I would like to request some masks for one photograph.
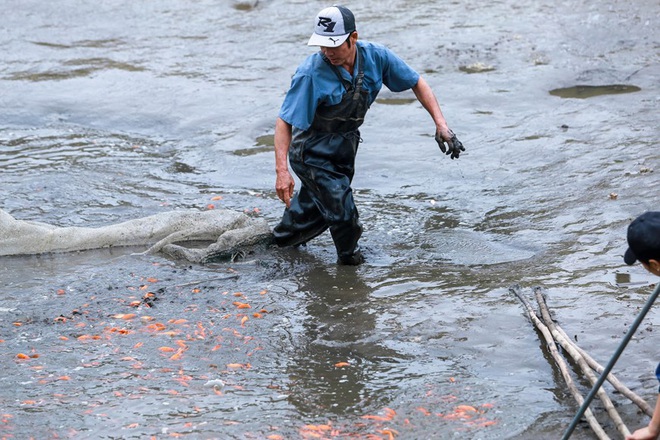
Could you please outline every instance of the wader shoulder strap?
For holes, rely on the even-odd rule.
[[[364,58],[362,53],[356,44],[358,54],[359,55],[355,57],[358,63],[358,74],[356,78],[355,85],[355,90],[353,95],[353,99],[358,100],[361,94],[364,76],[363,63],[364,65]]]

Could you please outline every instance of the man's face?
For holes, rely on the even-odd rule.
[[[355,43],[357,40],[357,33],[353,32],[343,44],[337,47],[327,47],[321,46],[320,50],[329,60],[334,66],[352,65],[355,58]]]

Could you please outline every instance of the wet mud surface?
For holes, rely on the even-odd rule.
[[[411,93],[395,94],[384,89],[363,126],[353,189],[365,228],[362,242],[368,262],[359,268],[336,267],[333,243],[327,233],[300,249],[256,249],[242,261],[192,265],[158,256],[135,255],[141,248],[118,248],[54,255],[1,257],[0,275],[0,438],[227,438],[231,439],[380,438],[559,439],[577,409],[543,343],[508,286],[543,286],[558,323],[596,359],[605,365],[658,281],[640,267],[623,264],[626,225],[641,212],[660,209],[659,104],[658,5],[652,1],[555,4],[547,2],[452,3],[396,1],[377,8],[367,1],[352,4],[361,38],[387,44],[424,75],[437,94],[448,122],[468,149],[457,162],[442,156],[433,140],[432,122]],[[274,193],[273,123],[295,67],[312,49],[305,46],[314,14],[325,5],[305,2],[118,2],[112,3],[4,1],[7,18],[0,26],[5,61],[0,68],[0,207],[17,218],[65,226],[100,226],[176,209],[219,207],[245,211],[276,224],[283,208]],[[659,314],[654,308],[614,369],[620,380],[649,401],[655,398]],[[613,396],[619,410],[631,430],[648,423],[630,402]],[[595,439],[585,424],[571,438]],[[607,431],[616,436],[613,425],[602,419]]]

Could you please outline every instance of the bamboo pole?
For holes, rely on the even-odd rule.
[[[596,383],[598,379],[583,357],[569,341],[556,328],[555,324],[550,315],[541,287],[535,287],[533,291],[541,312],[541,315],[545,324],[548,328],[554,340],[563,347],[568,354],[578,365],[583,373],[588,379],[592,386]],[[617,429],[624,438],[630,433],[603,387],[598,389],[597,395],[603,404],[607,413],[614,423]]]
[[[630,400],[641,409],[640,410],[650,417],[653,417],[653,408],[642,398],[631,390],[624,384],[612,373],[609,373],[606,379],[615,389]],[[570,343],[575,346],[576,350],[583,356],[587,363],[592,369],[600,374],[604,371],[604,367],[596,361],[584,350],[575,343],[565,332],[559,325],[555,323],[557,329],[566,339]]]
[[[538,317],[528,300],[522,295],[520,286],[516,285],[510,287],[510,291],[516,295],[522,302],[530,319],[543,336],[550,352],[560,370],[562,376],[575,400],[581,406],[584,402],[584,398],[579,392],[571,377],[564,359],[559,354],[556,345],[551,333],[548,328]],[[592,430],[600,440],[611,440],[601,426],[589,408],[585,408],[584,416]]]
[[[580,419],[586,411],[597,390],[603,383],[622,353],[657,298],[660,294],[660,284],[658,284],[653,292],[649,297],[647,301],[621,342],[596,382],[584,400],[584,402],[579,409],[561,440],[568,440]]]

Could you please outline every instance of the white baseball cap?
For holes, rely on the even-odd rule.
[[[337,47],[344,43],[348,37],[352,32],[356,31],[354,15],[349,9],[343,6],[334,5],[334,6],[326,8],[319,12],[315,20],[315,30],[308,42],[309,46]]]

